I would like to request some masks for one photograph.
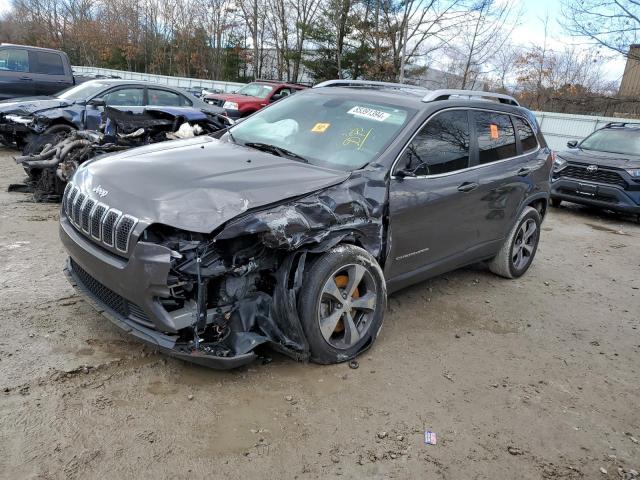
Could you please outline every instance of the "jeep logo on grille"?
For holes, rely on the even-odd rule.
[[[101,185],[99,185],[91,190],[101,198],[104,197],[109,193],[108,190],[102,188]]]
[[[587,172],[592,173],[596,172],[598,170],[598,166],[596,165],[590,165],[586,168]]]

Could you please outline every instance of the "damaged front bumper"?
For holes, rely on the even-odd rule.
[[[69,255],[65,271],[67,278],[77,291],[95,308],[118,327],[161,352],[180,359],[215,369],[233,369],[251,362],[258,357],[253,351],[226,356],[218,356],[209,352],[187,348],[177,332],[181,319],[173,317],[162,306],[155,295],[167,295],[166,279],[169,268],[169,250],[162,246],[139,241],[129,259],[119,258],[103,250],[77,232],[66,218],[61,214],[60,237]]]

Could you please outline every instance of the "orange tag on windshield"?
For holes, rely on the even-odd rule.
[[[323,133],[330,127],[330,123],[316,123],[312,129],[311,130],[312,132],[319,133]]]
[[[490,138],[494,140],[496,140],[499,138],[498,127],[496,124],[491,124],[490,127]]]

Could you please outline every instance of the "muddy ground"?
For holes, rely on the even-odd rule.
[[[547,217],[536,261],[524,279],[510,281],[495,277],[482,266],[456,271],[391,296],[384,327],[375,347],[360,358],[360,367],[302,365],[274,353],[272,362],[229,372],[212,371],[158,355],[121,333],[73,292],[61,272],[65,256],[57,235],[58,206],[30,203],[26,194],[6,193],[7,184],[22,179],[21,170],[10,160],[11,150],[0,151],[0,478],[139,478],[276,479],[303,478],[496,479],[548,479],[619,478],[618,468],[640,470],[640,289],[640,225],[627,218],[576,207],[553,209]],[[437,446],[424,445],[423,431],[437,432]]]

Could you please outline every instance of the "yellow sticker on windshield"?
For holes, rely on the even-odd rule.
[[[312,129],[311,130],[312,132],[319,133],[323,133],[330,127],[330,123],[316,123]]]

